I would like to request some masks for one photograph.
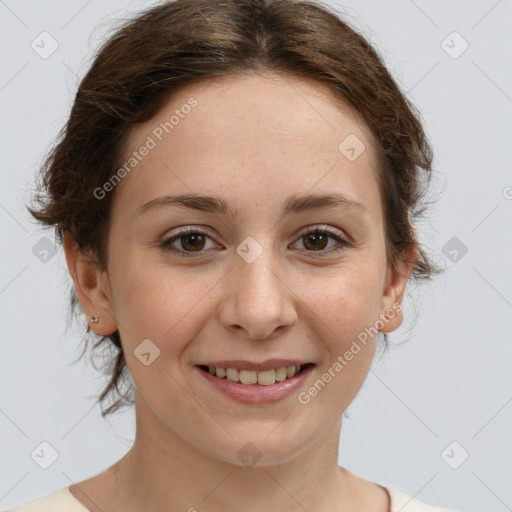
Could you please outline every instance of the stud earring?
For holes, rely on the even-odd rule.
[[[90,318],[90,322],[93,323],[98,323],[99,321],[99,317],[95,315]]]

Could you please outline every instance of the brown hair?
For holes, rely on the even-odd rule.
[[[200,80],[265,70],[288,73],[326,85],[341,101],[347,102],[361,115],[379,143],[379,184],[383,203],[387,257],[394,269],[408,247],[415,249],[412,279],[422,282],[441,272],[417,243],[411,221],[425,211],[426,203],[421,203],[431,178],[432,151],[415,108],[402,93],[376,51],[365,38],[353,29],[334,11],[314,1],[284,0],[242,0],[219,2],[212,0],[179,0],[164,2],[125,22],[100,48],[89,71],[81,82],[67,123],[41,168],[37,189],[46,191],[33,196],[38,208],[27,207],[33,217],[46,226],[54,226],[59,243],[67,230],[82,249],[95,256],[100,269],[107,269],[109,222],[113,193],[98,201],[93,191],[104,184],[120,166],[130,127],[153,117],[175,91]],[[93,349],[105,343],[115,352],[108,361],[110,380],[99,398],[100,404],[112,393],[121,395],[102,415],[106,415],[126,404],[133,404],[133,383],[127,370],[119,332],[107,336],[100,336]],[[83,313],[73,284],[71,290],[71,310],[78,318]],[[131,381],[125,393],[120,392],[119,385]],[[85,351],[91,329],[87,323]]]

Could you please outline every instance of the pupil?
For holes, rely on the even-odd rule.
[[[324,234],[314,233],[313,234],[309,234],[307,237],[307,242],[313,241],[313,249],[318,249],[318,248],[322,249],[326,246],[325,245],[326,238]],[[317,245],[315,245],[315,242],[322,241],[322,237],[323,238],[324,244],[320,247]],[[307,248],[307,244],[305,244],[306,246]]]
[[[183,249],[188,249],[186,250],[195,249],[199,249],[199,250],[203,247],[198,247],[194,245],[199,241],[199,242],[204,241],[204,237],[202,235],[198,234],[190,234],[192,235],[187,235],[183,237],[182,241],[182,245]],[[188,242],[191,238],[193,241],[190,245]],[[183,243],[183,238],[187,242]]]

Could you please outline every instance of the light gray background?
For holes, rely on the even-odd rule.
[[[512,174],[511,170],[512,82],[512,0],[451,1],[402,0],[331,3],[347,12],[349,21],[361,30],[380,51],[397,80],[421,112],[435,151],[435,167],[442,196],[427,220],[418,224],[422,242],[448,271],[436,284],[421,287],[405,305],[408,318],[419,312],[419,319],[411,332],[410,321],[390,336],[395,343],[411,338],[375,364],[342,427],[339,464],[368,479],[398,488],[424,501],[462,511],[500,512],[512,509],[512,347],[510,331],[512,312]],[[53,241],[53,233],[40,230],[23,208],[36,170],[70,110],[77,83],[88,67],[92,53],[112,23],[154,2],[81,0],[44,2],[0,0],[0,41],[1,163],[0,224],[2,231],[0,281],[1,338],[0,381],[0,508],[4,510],[100,472],[122,457],[133,440],[133,412],[127,409],[105,423],[93,398],[105,384],[86,363],[70,364],[81,348],[79,336],[64,332],[67,307],[67,271],[62,248],[44,263],[32,250],[44,236]],[[43,30],[49,32],[59,45],[53,54],[44,60],[30,46]],[[47,469],[42,469],[30,455],[45,440],[58,452],[58,459]],[[467,247],[467,253],[452,263],[445,246],[453,236]],[[470,46],[457,57],[465,42],[452,32],[456,31]],[[466,451],[470,457],[456,469],[449,466],[459,464]]]

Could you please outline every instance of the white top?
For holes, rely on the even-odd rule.
[[[71,494],[68,486],[59,489],[46,496],[29,501],[12,509],[4,511],[0,508],[0,512],[91,512],[86,507]],[[389,492],[391,500],[391,505],[390,512],[456,512],[450,509],[432,506],[411,497],[396,488],[382,486]]]

